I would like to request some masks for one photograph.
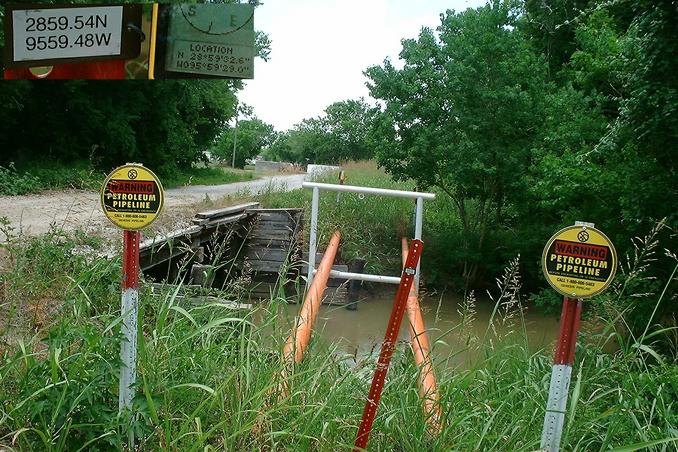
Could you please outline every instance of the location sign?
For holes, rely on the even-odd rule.
[[[565,296],[573,298],[587,298],[598,294],[605,290],[611,282],[615,274],[617,265],[617,256],[614,246],[605,234],[595,228],[586,226],[571,226],[561,230],[551,237],[543,251],[542,260],[542,267],[547,280],[554,289]]]
[[[169,22],[166,41],[165,70],[169,72],[194,74],[199,75],[249,79],[253,78],[253,71],[255,51],[254,46],[255,35],[253,25],[254,7],[249,4],[176,4],[165,6],[169,9]]]
[[[164,205],[164,193],[161,183],[155,174],[140,164],[128,164],[117,168],[109,174],[104,183],[101,192],[101,202],[105,215],[117,226],[126,230],[138,230],[150,225],[156,218]]]

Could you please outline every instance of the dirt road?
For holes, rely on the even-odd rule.
[[[28,235],[37,235],[47,232],[53,223],[56,227],[70,230],[78,228],[86,230],[116,229],[105,217],[100,206],[99,193],[80,190],[61,190],[32,195],[14,196],[0,196],[0,217],[6,217],[14,229]],[[269,176],[253,181],[211,186],[190,186],[166,190],[166,199],[163,213],[157,222],[166,224],[190,220],[192,206],[200,205],[206,207],[226,196],[245,197],[270,189],[287,191],[300,188],[304,178],[304,173],[295,175]],[[6,235],[0,231],[0,242],[6,242]]]

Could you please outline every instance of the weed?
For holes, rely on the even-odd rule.
[[[179,171],[162,178],[163,186],[169,188],[181,186],[226,184],[243,181],[254,180],[254,175],[252,171],[246,171],[216,167],[193,167],[192,169]]]
[[[18,195],[32,192],[40,190],[42,185],[39,179],[29,174],[19,174],[11,161],[7,167],[0,166],[0,195]]]
[[[375,362],[369,357],[355,363],[351,357],[338,351],[338,347],[313,340],[304,360],[289,377],[290,395],[281,399],[274,396],[283,367],[280,350],[293,322],[283,314],[277,297],[251,311],[235,310],[218,303],[191,305],[179,296],[180,286],[167,286],[158,293],[142,287],[140,302],[137,394],[133,405],[138,416],[132,423],[142,450],[333,450],[350,448],[354,440]],[[5,346],[0,349],[0,447],[12,450],[106,450],[123,448],[128,419],[117,414],[117,377],[119,370],[119,261],[75,256],[67,253],[78,246],[76,238],[53,231],[48,237],[33,239],[22,245],[12,244],[12,268],[2,276],[10,301],[33,300],[24,291],[35,290],[32,296],[50,293],[61,305],[37,333],[28,329],[9,342],[7,330],[0,333]],[[466,346],[477,350],[477,360],[467,369],[435,363],[443,411],[443,430],[439,436],[430,436],[423,418],[416,385],[417,370],[406,347],[396,352],[369,443],[372,450],[535,450],[539,444],[551,363],[551,350],[528,351],[519,292],[518,260],[513,260],[499,279],[493,317],[483,338],[475,336],[468,324],[476,322],[473,296],[463,305],[461,324],[442,334],[438,344],[454,333],[467,335]],[[615,353],[604,353],[594,342],[580,341],[563,445],[564,450],[606,450],[622,446],[660,451],[674,448],[678,434],[678,367],[664,359],[658,360],[636,344],[647,345],[652,338],[649,332],[641,342],[627,342]],[[515,333],[509,336],[495,332],[492,326],[510,322]],[[22,282],[15,273],[41,285],[39,291]],[[607,324],[614,331],[618,322],[613,319]]]

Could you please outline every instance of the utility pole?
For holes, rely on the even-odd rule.
[[[237,102],[236,100],[235,118],[235,122],[234,135],[233,143],[232,164],[232,168],[235,168],[236,146],[237,144],[237,137],[238,119],[239,107]]]

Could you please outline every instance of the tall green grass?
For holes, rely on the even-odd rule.
[[[5,167],[0,166],[0,195],[20,195],[54,189],[72,189],[99,190],[106,177],[105,172],[93,169],[91,164],[85,160],[67,164],[51,161],[46,162],[34,163],[17,168],[12,162]],[[171,175],[162,175],[161,180],[165,188],[170,188],[189,185],[208,185],[225,184],[255,179],[254,172],[220,167],[192,167],[174,171]]]
[[[342,234],[342,242],[340,250],[342,259],[347,261],[354,258],[361,258],[367,261],[366,272],[386,274],[398,274],[401,264],[401,249],[400,240],[403,235],[413,236],[415,204],[413,200],[370,195],[360,195],[352,193],[342,193],[338,200],[336,192],[321,191],[319,206],[319,229],[318,234],[319,252],[337,228]],[[372,162],[358,162],[345,165],[348,176],[345,184],[405,190],[413,190],[413,185],[394,182]],[[284,192],[272,187],[258,195],[257,199],[264,207],[277,208],[301,207],[305,210],[307,226],[304,231],[308,237],[309,229],[312,191],[307,189]],[[320,182],[338,183],[335,176],[319,177]]]
[[[331,451],[349,449],[354,441],[375,363],[371,358],[356,358],[314,339],[302,363],[289,376],[290,396],[278,399],[279,376],[283,369],[280,350],[293,322],[275,299],[252,310],[232,310],[218,304],[192,306],[179,297],[179,287],[168,286],[155,295],[142,283],[139,324],[138,384],[133,425],[141,450],[312,450]],[[18,317],[47,292],[57,304],[38,325],[30,315],[8,326],[3,315],[0,333],[0,449],[30,451],[124,450],[128,418],[117,415],[117,379],[119,368],[119,260],[107,260],[82,252],[82,238],[63,235],[10,242],[6,247],[1,308],[5,313],[12,305]],[[434,451],[461,450],[536,450],[539,444],[551,366],[551,350],[530,351],[524,331],[517,259],[499,279],[493,294],[496,309],[481,335],[468,326],[475,321],[473,297],[462,304],[462,321],[441,336],[432,351],[457,334],[478,358],[471,368],[461,368],[439,360],[435,361],[444,416],[442,433],[436,437],[429,436],[417,393],[415,368],[407,346],[399,347],[391,368],[370,439],[369,450]],[[605,343],[619,332],[620,319],[610,318],[600,336],[579,341],[562,450],[675,450],[678,433],[678,367],[673,356],[656,356],[650,352],[654,337],[648,336],[622,342],[615,354],[602,351]],[[44,284],[30,293],[30,282]]]
[[[208,185],[227,184],[237,182],[252,180],[254,179],[254,172],[220,167],[192,167],[192,168],[179,171],[177,173],[162,179],[164,188],[170,188],[189,185]]]

